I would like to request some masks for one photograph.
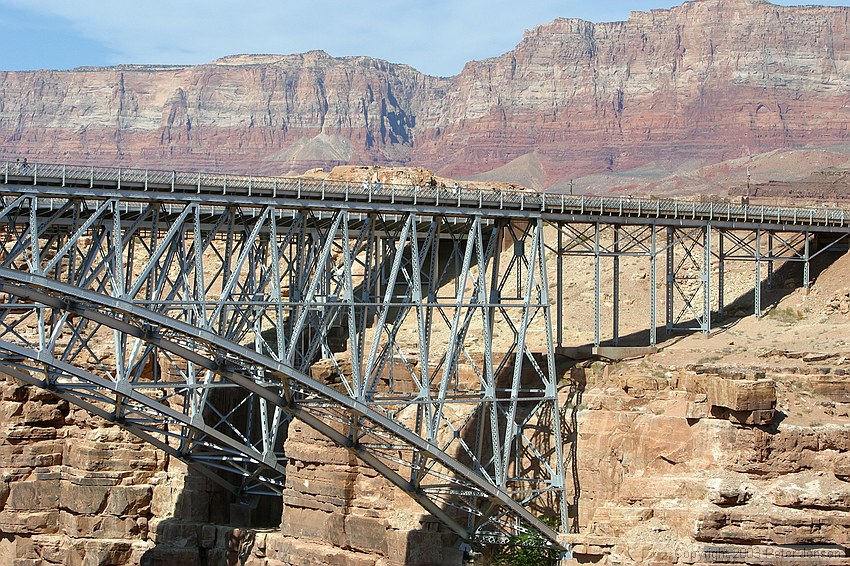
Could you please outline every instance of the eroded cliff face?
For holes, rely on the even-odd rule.
[[[42,159],[80,159],[100,163],[130,163],[154,166],[212,167],[281,173],[282,162],[307,167],[317,164],[400,160],[396,155],[411,146],[415,117],[409,113],[412,93],[428,94],[429,83],[435,82],[409,68],[365,58],[335,59],[321,52],[290,56],[235,56],[197,67],[126,67],[81,69],[65,72],[4,73],[0,122],[8,147]]]
[[[846,564],[850,553],[845,543],[850,539],[850,447],[846,406],[834,395],[824,395],[811,385],[828,368],[712,367],[692,365],[685,368],[658,367],[653,371],[636,373],[633,365],[587,375],[592,385],[587,388],[577,422],[576,484],[581,490],[576,506],[578,534],[569,535],[578,559],[603,564]],[[805,414],[818,413],[818,406],[839,407],[839,412],[804,423],[790,412],[789,400],[801,392]],[[754,415],[773,403],[776,407],[766,424],[752,424]],[[843,392],[847,391],[847,379],[836,377]]]
[[[207,538],[214,541],[219,530],[223,557],[227,530],[211,523],[227,524],[227,499],[205,480],[187,473],[186,466],[118,428],[50,394],[25,385],[4,374],[0,374],[0,538],[0,563],[11,566],[88,564],[109,565],[174,563],[187,555],[186,545],[190,542],[195,558],[184,563],[198,564],[201,524],[207,525]],[[164,554],[158,545],[167,545],[170,562],[157,562],[155,558]]]
[[[847,129],[848,11],[843,8],[787,8],[756,0],[697,0],[672,9],[632,14],[627,22],[593,24],[578,20],[563,19],[532,29],[514,51],[487,61],[470,63],[456,79],[443,128],[453,133],[461,122],[466,133],[464,149],[475,154],[479,163],[486,152],[482,132],[513,140],[499,158],[516,157],[536,149],[552,182],[557,167],[580,171],[628,168],[662,158],[702,156],[738,156],[764,149],[844,138]]]
[[[759,0],[695,0],[669,10],[633,13],[628,21],[599,24],[563,18],[528,31],[516,49],[499,57],[470,63],[455,78],[428,77],[409,67],[363,57],[334,58],[322,52],[283,56],[234,56],[196,67],[121,67],[0,74],[0,130],[8,157],[27,154],[32,158],[168,168],[198,168],[278,174],[343,163],[417,164],[445,175],[464,176],[495,170],[505,179],[539,187],[561,187],[566,180],[595,171],[615,171],[657,161],[697,157],[708,160],[742,156],[774,148],[841,141],[848,139],[850,63],[850,9],[839,7],[781,7]]]
[[[825,362],[783,361],[778,353],[772,362],[750,367],[696,364],[673,366],[659,359],[614,366],[600,364],[572,369],[561,389],[565,410],[571,418],[565,446],[572,534],[564,536],[576,555],[571,564],[847,564],[850,533],[850,398],[844,357]],[[52,564],[163,565],[244,564],[254,566],[293,565],[422,566],[462,564],[459,540],[406,495],[343,449],[296,420],[291,426],[285,449],[289,460],[281,528],[240,528],[226,497],[177,463],[119,429],[4,375],[0,381],[0,403],[4,416],[0,437],[0,563],[21,566]]]

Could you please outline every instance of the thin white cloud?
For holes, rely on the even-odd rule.
[[[284,2],[237,2],[233,0],[147,0],[143,2],[121,2],[98,0],[0,0],[0,4],[64,19],[81,34],[108,47],[112,52],[111,63],[203,63],[224,55],[240,53],[294,53],[320,48],[336,56],[367,55],[407,64],[434,74],[452,74],[458,72],[466,60],[497,55],[512,48],[521,37],[523,29],[552,19],[573,2],[559,0],[531,0],[518,12],[516,3],[508,0],[463,0],[436,0],[429,2],[402,0],[371,0],[367,3],[347,0],[291,0]]]
[[[0,0],[0,5],[64,20],[81,35],[105,47],[108,63],[199,64],[230,54],[253,53],[297,53],[320,48],[336,56],[365,55],[408,64],[426,73],[447,75],[459,72],[466,61],[496,56],[513,48],[525,30],[558,17],[579,17],[596,21],[624,19],[631,10],[670,7],[678,3],[662,0],[636,0],[631,2],[600,0],[590,3],[577,0],[489,0],[369,0],[365,2],[334,0],[235,1],[229,0],[147,0],[143,2],[111,0]]]

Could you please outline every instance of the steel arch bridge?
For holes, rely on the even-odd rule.
[[[842,240],[848,233],[843,210],[772,209],[650,200],[601,199],[430,187],[375,186],[329,182],[31,164],[5,164],[0,195],[0,361],[4,371],[120,425],[242,496],[281,493],[285,477],[284,443],[288,421],[295,416],[354,453],[466,540],[504,541],[530,530],[557,547],[559,534],[540,518],[549,513],[564,527],[569,523],[555,354],[563,342],[563,259],[575,254],[595,257],[595,342],[600,344],[600,258],[614,257],[616,306],[619,258],[634,254],[651,262],[650,341],[655,344],[656,262],[667,254],[667,328],[673,330],[688,312],[702,331],[711,330],[713,260],[754,260],[759,288],[761,262],[811,260],[810,237],[822,231]],[[330,368],[331,378],[310,374],[319,359]],[[680,283],[697,272],[697,291]],[[615,305],[612,338],[619,337]],[[724,305],[721,267],[719,304]]]

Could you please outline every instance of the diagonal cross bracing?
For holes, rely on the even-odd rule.
[[[702,203],[386,185],[381,191],[345,183],[35,164],[27,175],[6,165],[0,210],[0,286],[6,301],[0,305],[0,343],[5,371],[117,423],[242,495],[279,492],[286,471],[282,445],[288,420],[294,415],[352,451],[464,537],[497,540],[534,528],[555,544],[556,534],[535,515],[547,511],[566,529],[567,515],[553,326],[561,346],[569,310],[563,288],[572,277],[564,261],[583,254],[595,260],[595,343],[601,343],[601,259],[613,258],[613,336],[618,340],[619,258],[649,258],[651,274],[650,341],[655,344],[655,310],[666,302],[669,329],[692,328],[711,331],[713,290],[718,288],[722,311],[724,260],[753,259],[758,282],[761,263],[804,261],[807,282],[812,234],[829,232],[839,241],[849,233],[844,210],[787,209],[718,203]],[[666,254],[667,300],[656,305],[656,265]],[[555,255],[558,284],[553,293],[549,279]],[[719,287],[713,287],[712,263],[719,262]],[[668,245],[657,245],[666,228]]]
[[[520,519],[554,541],[555,534],[511,496],[509,491],[490,484],[456,458],[440,450],[382,411],[338,392],[281,363],[226,340],[212,333],[137,306],[124,300],[86,291],[41,277],[10,270],[0,270],[0,292],[31,302],[33,309],[48,309],[73,313],[88,323],[149,341],[163,350],[215,373],[222,387],[238,386],[301,419],[340,444],[349,448],[465,538],[478,534],[460,526],[452,509],[476,511],[465,502],[471,499],[483,499],[506,509],[498,518],[511,519],[498,525],[482,520],[487,527],[486,535],[511,533]],[[67,398],[84,406],[88,402],[96,414],[109,415],[99,407],[113,402],[118,386],[113,382],[39,349],[36,343],[23,344],[0,339],[0,350],[5,353],[4,364],[30,383],[60,392]],[[236,447],[234,441],[194,423],[195,432],[211,437],[196,447],[203,457],[217,449],[224,457],[230,448],[236,455],[234,468],[248,475],[252,463],[257,469],[250,474],[261,482],[267,481],[271,464],[249,449]],[[168,442],[169,430],[149,423],[146,429],[129,418],[118,422],[146,439],[156,434],[155,444],[197,465],[202,457],[177,453]],[[440,465],[433,467],[426,481],[413,485],[399,473],[412,465],[408,454],[416,450]],[[157,407],[155,401],[141,391],[128,388],[123,392],[143,407],[147,407],[157,416],[170,419],[164,424],[185,423],[185,418],[166,407]],[[34,377],[40,364],[62,377],[48,385]],[[360,421],[355,437],[346,434],[353,419]],[[87,399],[77,399],[75,393],[84,385],[88,386]],[[150,390],[169,389],[167,383],[147,384]],[[549,489],[542,492],[552,495],[557,490]],[[221,463],[227,460],[221,456],[216,461]]]
[[[566,524],[562,452],[532,450],[528,439],[540,433],[540,421],[557,422],[558,406],[549,301],[546,289],[544,223],[539,219],[509,226],[481,216],[468,219],[410,212],[361,214],[344,211],[283,210],[278,207],[209,207],[198,202],[128,206],[117,198],[104,201],[85,219],[86,200],[69,198],[62,213],[39,214],[42,199],[31,195],[17,202],[22,213],[9,210],[0,228],[27,245],[8,245],[2,250],[3,284],[9,300],[0,307],[0,350],[5,352],[7,370],[117,423],[151,443],[188,462],[241,495],[279,492],[286,472],[282,444],[288,419],[295,415],[349,449],[413,497],[463,537],[505,540],[528,529],[540,531],[554,546],[557,536],[529,509],[548,509]],[[315,364],[330,362],[334,375],[327,383],[309,377]],[[21,216],[30,226],[22,230],[14,218]],[[558,426],[549,445],[560,445]],[[24,330],[33,323],[37,332],[32,337]]]

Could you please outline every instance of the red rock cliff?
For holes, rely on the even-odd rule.
[[[564,18],[529,30],[517,48],[497,58],[469,63],[457,77],[428,77],[409,67],[363,57],[335,58],[321,52],[284,56],[234,56],[196,67],[130,66],[0,74],[0,128],[7,158],[25,154],[38,159],[278,173],[343,163],[417,164],[451,176],[473,175],[513,163],[504,175],[530,176],[528,163],[534,164],[534,185],[556,188],[569,178],[596,171],[619,170],[655,161],[694,157],[722,159],[766,150],[847,140],[850,121],[850,7],[780,7],[761,0],[695,0],[669,10],[633,13],[628,21],[599,24]]]

